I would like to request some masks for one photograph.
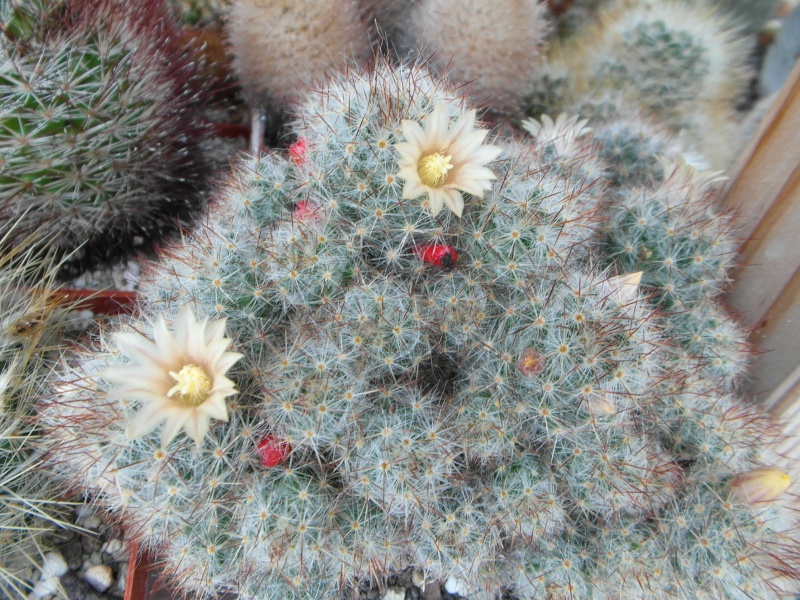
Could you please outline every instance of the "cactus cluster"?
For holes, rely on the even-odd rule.
[[[775,502],[788,484],[762,451],[775,433],[769,420],[735,394],[748,354],[740,332],[715,300],[731,261],[732,223],[713,207],[713,175],[687,165],[679,139],[644,117],[613,131],[567,116],[527,123],[532,136],[515,135],[485,143],[463,92],[417,66],[378,65],[337,75],[297,107],[291,148],[242,159],[219,194],[214,211],[144,277],[140,312],[105,328],[81,350],[65,355],[38,410],[62,471],[125,521],[128,535],[156,551],[173,583],[192,594],[238,593],[242,598],[336,598],[353,586],[414,565],[431,582],[450,578],[471,598],[776,598],[783,580],[796,580],[797,542],[791,515]]]
[[[161,0],[122,3],[111,0],[62,0],[32,4],[3,2],[0,71],[0,230],[12,244],[36,232],[58,259],[68,257],[60,269],[65,277],[151,251],[189,223],[204,207],[206,171],[201,145],[208,132],[201,115],[202,94],[193,55],[176,26],[166,16]]]

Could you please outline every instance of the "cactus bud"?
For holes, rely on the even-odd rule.
[[[738,474],[731,485],[732,493],[741,501],[753,505],[775,501],[787,490],[791,482],[791,477],[780,469],[765,467]]]
[[[293,211],[292,216],[295,221],[304,222],[311,220],[314,221],[318,219],[320,215],[319,210],[320,207],[310,201],[302,200],[296,203]]]
[[[636,299],[637,290],[643,274],[640,270],[640,272],[632,273],[615,277],[608,280],[612,294],[622,306],[632,302]]]
[[[526,376],[537,376],[544,370],[544,358],[535,348],[526,348],[523,352],[518,362],[518,369]]]
[[[308,151],[308,143],[306,138],[300,138],[289,146],[289,153],[292,159],[299,167],[306,163],[306,155]]]

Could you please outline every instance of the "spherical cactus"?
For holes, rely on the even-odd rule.
[[[556,114],[565,111],[598,121],[626,117],[634,107],[646,116],[655,117],[675,132],[685,130],[713,164],[727,167],[732,157],[729,142],[734,139],[734,106],[747,87],[749,78],[745,65],[750,42],[740,34],[735,21],[719,7],[682,0],[655,2],[648,0],[630,0],[611,4],[598,12],[597,18],[572,35],[557,41],[549,53],[545,64],[531,79],[533,83],[526,98],[524,112],[536,119],[543,113]]]
[[[125,5],[111,0],[70,0],[41,14],[25,36],[2,35],[0,122],[4,123],[0,137],[0,231],[7,233],[13,230],[12,243],[34,232],[61,258],[69,257],[62,268],[62,275],[73,275],[89,268],[107,265],[147,251],[189,224],[203,208],[206,176],[200,144],[208,132],[197,112],[202,98],[190,52],[183,45],[173,24],[164,16],[160,0]]]
[[[251,104],[267,107],[276,106],[283,108],[290,102],[295,101],[316,82],[324,80],[330,70],[370,56],[370,43],[367,27],[354,0],[337,0],[333,2],[322,0],[283,1],[261,0],[238,0],[233,2],[227,17],[227,33],[234,59],[233,63]]]
[[[549,28],[546,7],[537,0],[505,0],[499,3],[482,0],[419,0],[409,10],[404,22],[403,32],[411,49],[428,60],[433,68],[457,82],[469,85],[471,100],[496,112],[506,114],[515,112],[539,63],[540,51]]]
[[[63,472],[95,493],[125,521],[128,534],[159,554],[167,574],[190,594],[235,592],[249,599],[329,597],[411,566],[471,597],[664,598],[689,588],[693,597],[737,598],[745,588],[769,598],[773,572],[795,575],[794,534],[779,527],[783,512],[774,478],[741,475],[766,467],[758,448],[771,425],[723,384],[710,354],[732,348],[737,339],[711,309],[696,316],[702,327],[691,334],[674,319],[678,313],[651,302],[643,282],[658,286],[658,268],[633,273],[607,249],[609,232],[598,222],[605,165],[585,121],[565,117],[538,122],[537,141],[491,140],[457,92],[419,67],[380,65],[375,71],[341,74],[298,107],[293,149],[243,159],[222,190],[214,212],[145,278],[140,314],[109,325],[81,351],[67,354],[51,381],[55,394],[40,403],[41,419]],[[664,212],[659,201],[693,216],[709,178],[690,179],[681,193],[667,182],[658,193],[643,195],[643,211]],[[689,295],[711,304],[714,294]]]
[[[734,261],[735,245],[731,215],[717,208],[712,184],[720,179],[719,173],[698,170],[688,164],[681,155],[674,160],[662,160],[663,181],[656,189],[646,188],[632,189],[610,208],[610,221],[607,231],[607,252],[627,271],[644,271],[644,283],[654,286],[660,303],[669,308],[674,306],[678,310],[703,298],[716,296],[728,281],[728,271]]]

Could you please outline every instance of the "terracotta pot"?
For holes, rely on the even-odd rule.
[[[132,291],[106,290],[102,291],[62,288],[55,291],[54,295],[66,304],[74,304],[77,309],[90,309],[96,314],[100,314],[112,316],[123,313],[131,313],[135,308],[138,296],[138,292]]]
[[[148,597],[148,587],[150,571],[150,563],[148,553],[140,553],[138,544],[133,543],[130,548],[130,554],[128,564],[128,571],[125,589],[124,600],[146,600]]]

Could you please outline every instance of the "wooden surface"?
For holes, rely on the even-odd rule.
[[[739,212],[743,240],[739,262],[740,266],[733,274],[734,284],[728,299],[741,316],[745,326],[752,329],[750,340],[760,353],[752,366],[749,393],[777,416],[790,420],[795,433],[800,433],[800,61],[751,141],[732,170],[731,182],[723,198],[724,203]],[[783,448],[793,458],[800,458],[800,442],[791,439]]]

